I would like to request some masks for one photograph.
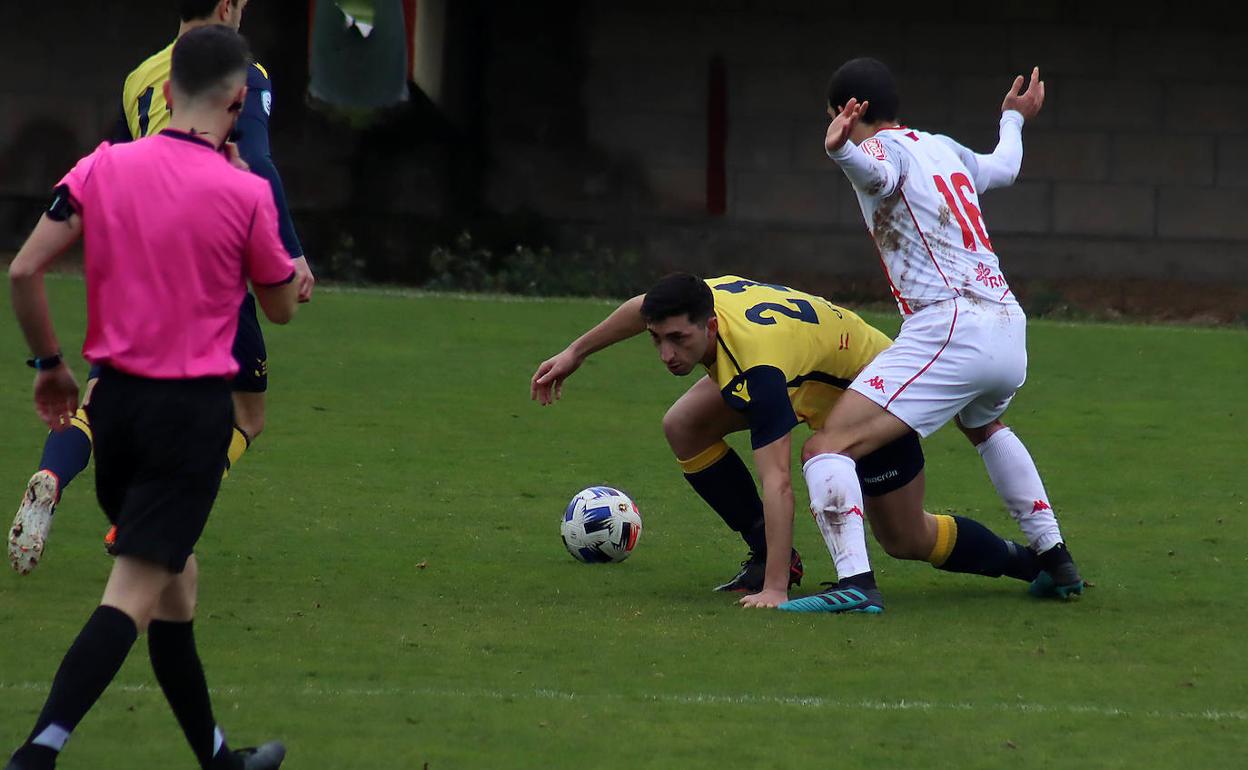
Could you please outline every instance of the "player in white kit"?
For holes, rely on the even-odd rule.
[[[837,70],[829,90],[830,123],[824,146],[852,183],[904,321],[894,345],[874,359],[840,399],[824,425],[803,448],[804,471],[813,509],[835,560],[841,585],[855,585],[864,605],[881,601],[868,561],[861,514],[862,494],[854,467],[857,459],[913,430],[925,438],[952,419],[980,452],[992,482],[1045,569],[1029,588],[1034,595],[1066,597],[1083,592],[1083,581],[1065,544],[1043,483],[1025,446],[999,419],[1026,378],[1026,318],[1001,270],[980,211],[979,193],[1014,183],[1022,160],[1021,127],[1041,109],[1045,90],[1036,68],[1026,86],[1019,76],[1003,101],[999,143],[992,154],[976,154],[951,139],[899,125],[896,85],[886,65],[873,59],[854,59]],[[787,611],[854,612],[845,602],[845,592],[835,589],[779,605]],[[937,544],[956,537],[956,531],[937,533]]]

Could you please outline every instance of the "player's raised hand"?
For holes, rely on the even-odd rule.
[[[535,400],[544,406],[552,403],[561,397],[564,380],[578,369],[583,360],[568,348],[557,355],[543,362],[539,367],[531,379],[531,400]]]
[[[840,149],[848,139],[854,127],[869,105],[868,100],[860,103],[852,96],[840,111],[834,113],[833,107],[829,106],[828,113],[832,120],[828,127],[825,139],[825,151],[831,153]]]
[[[70,426],[70,420],[77,411],[79,394],[78,384],[68,366],[61,365],[51,369],[39,371],[36,375],[34,385],[34,401],[36,412],[52,431],[58,432]]]
[[[1024,77],[1020,75],[1015,78],[1002,103],[1002,112],[1009,110],[1018,111],[1026,121],[1030,121],[1040,110],[1043,104],[1045,93],[1044,82],[1040,78],[1039,68],[1034,67],[1024,90]]]

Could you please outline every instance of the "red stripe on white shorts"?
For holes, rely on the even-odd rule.
[[[912,383],[920,376],[930,368],[941,355],[951,339],[956,324],[957,314],[957,302],[953,302],[954,312],[951,321],[949,333],[945,342],[928,363],[923,366],[919,371],[902,385],[888,400],[884,407],[886,411],[893,401]]]

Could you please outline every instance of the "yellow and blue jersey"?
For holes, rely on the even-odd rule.
[[[820,297],[778,285],[756,282],[736,275],[705,279],[713,294],[718,325],[717,356],[708,373],[716,381],[727,404],[748,416],[753,448],[763,447],[789,433],[800,421],[814,429],[820,428],[834,403],[869,361],[892,344],[890,339],[855,314]]]
[[[232,139],[237,143],[240,155],[252,171],[270,182],[279,216],[279,231],[284,245],[292,257],[304,256],[288,208],[283,184],[271,157],[269,138],[269,120],[272,109],[272,84],[267,71],[256,61],[248,67],[246,97]],[[171,77],[172,44],[148,58],[128,75],[123,86],[121,122],[125,128],[116,132],[115,141],[136,140],[159,133],[169,125],[171,112],[164,96],[164,84]]]

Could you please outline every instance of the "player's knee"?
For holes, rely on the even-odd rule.
[[[852,443],[838,435],[825,430],[820,430],[810,437],[804,444],[802,450],[802,462],[804,463],[821,454],[845,454],[852,457]]]
[[[662,426],[665,437],[674,453],[679,457],[686,457],[699,451],[693,446],[696,442],[696,432],[695,427],[678,405],[674,405],[663,415]]]
[[[955,420],[959,428],[973,446],[977,446],[985,441],[997,432],[1006,428],[1005,424],[999,420],[994,420],[986,425],[974,428],[970,428],[964,425],[960,419]]]

